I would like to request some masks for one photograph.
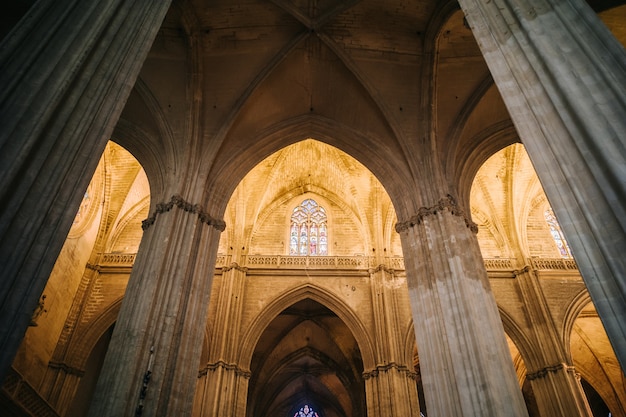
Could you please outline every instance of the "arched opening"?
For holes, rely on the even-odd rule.
[[[320,417],[348,417],[365,415],[365,391],[362,359],[356,340],[346,325],[335,313],[319,303],[310,299],[304,299],[283,310],[276,318],[269,323],[260,338],[252,356],[251,375],[248,397],[248,417],[292,416],[306,405],[317,412]]]
[[[135,67],[144,66],[136,87],[151,95],[151,103],[124,114],[117,131],[133,130],[135,144],[145,152],[164,157],[152,168],[163,175],[160,191],[184,192],[195,198],[188,203],[204,206],[212,198],[219,209],[208,213],[221,217],[230,193],[253,163],[285,145],[313,135],[337,146],[363,161],[386,184],[404,220],[434,202],[411,199],[423,180],[438,183],[427,193],[433,201],[456,188],[465,160],[474,157],[478,142],[494,138],[490,133],[513,129],[469,27],[456,2],[408,2],[399,7],[393,2],[338,2],[314,3],[252,1],[242,5],[176,1],[146,62],[134,62]],[[327,169],[325,182],[312,181],[313,173],[300,171],[283,183],[281,176],[261,176],[236,193],[237,205],[246,209],[227,213],[229,228],[220,247],[221,304],[212,303],[216,312],[229,312],[229,325],[249,324],[275,293],[321,281],[328,292],[338,295],[366,324],[362,337],[350,326],[356,338],[376,340],[375,362],[362,370],[372,377],[389,369],[406,370],[406,362],[378,368],[378,358],[394,360],[396,330],[406,324],[407,308],[397,234],[392,231],[396,215],[383,189],[367,174],[350,183]],[[33,351],[17,353],[23,380],[39,388],[37,393],[61,412],[68,408],[59,392],[66,388],[53,384],[51,374],[65,371],[74,384],[88,362],[66,355],[72,332],[80,332],[122,292],[141,230],[136,225],[149,203],[126,191],[125,184],[115,192],[130,197],[125,200],[103,199],[106,207],[95,202],[93,190],[87,192],[80,211],[89,219],[92,208],[98,220],[77,220],[86,231],[74,230],[72,249],[65,252],[58,271],[72,272],[47,288],[26,341]],[[516,197],[515,169],[486,186],[474,212],[491,236],[483,247],[495,294],[529,338],[536,327],[553,320],[560,330],[564,304],[580,286],[573,263],[544,259],[542,228],[534,241],[529,219],[543,202]],[[336,213],[335,224],[348,225],[341,236],[333,230],[329,255],[308,259],[286,259],[287,244],[284,238],[268,239],[267,231],[286,231],[284,208],[306,197],[325,198]],[[47,90],[62,84],[56,94],[82,98],[80,108],[101,108],[103,95],[70,77],[83,71],[62,68],[50,83],[9,83],[33,98],[40,84]],[[89,39],[82,54],[67,52],[92,68],[98,65],[92,57],[126,56],[108,39]],[[541,293],[537,297],[515,286],[528,265],[539,276]],[[154,247],[167,255],[188,240],[174,228]],[[63,178],[51,158],[40,171],[33,172],[26,163],[16,168],[39,182],[45,176]],[[230,326],[211,333],[211,348],[238,340]],[[238,352],[228,352],[227,362],[209,364],[244,374],[249,370],[237,368]],[[33,137],[40,150],[56,146],[53,128],[49,136]],[[535,317],[523,308],[536,301],[545,308],[546,316]],[[192,249],[181,256],[189,265],[206,254]],[[293,360],[310,357],[326,364],[322,354],[303,350]],[[84,77],[105,87],[109,74],[102,65],[102,76]],[[127,126],[125,120],[150,119],[158,109],[159,118],[136,126]],[[38,105],[54,116],[66,112],[41,101]],[[493,184],[508,190],[500,200],[490,191]],[[64,45],[74,44],[70,31],[60,31]],[[422,177],[422,173],[446,171],[447,178]],[[38,209],[30,208],[19,216],[26,219]],[[436,16],[450,13],[451,19],[445,24]],[[68,147],[68,160],[79,156]],[[123,13],[120,9],[120,30],[125,28]],[[107,170],[105,188],[113,184]],[[333,158],[346,158],[324,148]],[[96,132],[103,127],[96,123],[89,128]],[[24,153],[19,158],[31,159],[34,154]],[[133,82],[138,70],[124,82]],[[4,241],[12,242],[19,230]],[[154,146],[169,132],[161,146]],[[481,386],[472,394],[483,395]],[[48,70],[49,65],[30,65]],[[274,135],[277,140],[259,140]],[[102,27],[118,28],[103,22]]]
[[[479,224],[478,239],[497,302],[503,307],[500,312],[507,330],[517,343],[522,341],[518,350],[509,338],[509,345],[529,414],[533,416],[546,409],[545,392],[533,392],[541,383],[534,384],[526,378],[527,369],[524,360],[539,371],[549,366],[537,351],[539,343],[533,332],[540,334],[554,334],[556,340],[563,340],[551,347],[552,354],[559,356],[580,375],[589,389],[584,390],[591,406],[590,392],[594,398],[602,398],[615,415],[621,415],[625,398],[615,393],[624,392],[623,374],[619,369],[615,355],[562,233],[523,145],[514,143],[493,154],[479,169],[474,180],[470,199],[473,219]],[[580,398],[581,392],[575,381],[571,381],[573,397]],[[558,336],[553,328],[563,328],[562,336]],[[516,308],[510,303],[514,300],[520,305]],[[549,326],[542,325],[540,320],[546,320]]]
[[[142,236],[141,221],[147,217],[150,201],[150,194],[148,178],[137,160],[126,149],[112,141],[107,144],[77,212],[73,223],[41,297],[40,306],[31,319],[31,323],[12,365],[12,372],[28,394],[25,400],[44,408],[51,408],[62,415],[73,416],[85,415],[98,378],[119,307]],[[35,391],[27,387],[39,387],[39,395],[31,395]],[[15,398],[27,395],[16,391]]]
[[[81,377],[75,396],[65,417],[81,417],[86,415],[93,395],[98,377],[101,371],[107,349],[110,341],[114,326],[111,326],[100,338],[90,353],[84,368],[84,373]]]
[[[617,416],[626,416],[626,406],[624,402],[624,392],[626,392],[626,380],[623,373],[619,372],[618,362],[596,310],[589,298],[585,297],[578,303],[573,303],[570,312],[575,318],[571,324],[571,333],[569,337],[571,357],[576,370],[580,375],[580,382],[590,408],[594,417],[598,417]],[[569,321],[574,317],[568,317]]]
[[[587,398],[589,406],[591,410],[594,417],[611,417],[614,415],[599,394],[585,379],[581,379],[581,384]]]

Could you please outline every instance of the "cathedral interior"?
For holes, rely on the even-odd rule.
[[[70,170],[42,200],[62,200],[58,227],[38,259],[39,288],[27,304],[4,289],[3,300],[16,299],[14,311],[28,311],[28,326],[11,328],[19,336],[3,374],[0,405],[6,416],[67,417],[111,415],[293,417],[305,408],[319,417],[480,415],[626,417],[626,381],[622,349],[611,339],[583,278],[579,240],[558,201],[559,183],[537,173],[542,165],[559,165],[525,142],[514,112],[486,61],[485,46],[476,40],[470,15],[456,1],[354,0],[176,0],[167,6],[136,74],[102,143],[63,148]],[[590,0],[583,3],[622,46],[626,44],[626,3]],[[22,25],[46,20],[37,3],[19,2],[2,15],[2,45],[8,50]],[[99,31],[118,25],[119,9]],[[89,27],[94,10],[80,22]],[[144,27],[139,12],[132,25]],[[13,230],[3,224],[3,241]]]

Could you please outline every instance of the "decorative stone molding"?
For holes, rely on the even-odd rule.
[[[179,195],[174,195],[168,203],[158,203],[156,206],[156,211],[149,217],[142,222],[142,229],[145,230],[149,228],[156,221],[157,215],[169,212],[174,206],[186,212],[197,214],[201,222],[213,227],[221,232],[225,230],[226,225],[223,220],[215,219],[202,209],[202,207],[198,204],[193,204],[186,201]]]
[[[84,370],[79,369],[66,364],[65,363],[57,362],[50,361],[48,364],[48,367],[55,370],[59,370],[64,372],[65,374],[74,375],[79,377],[83,377],[84,373]]]
[[[227,272],[234,269],[235,270],[245,273],[247,273],[248,269],[247,267],[243,267],[239,265],[235,262],[234,262],[227,266],[223,267],[222,270],[223,273]]]
[[[251,269],[278,269],[286,267],[296,269],[303,269],[307,268],[318,269],[367,270],[370,274],[383,270],[391,274],[401,273],[405,269],[403,257],[395,257],[385,258],[385,263],[372,268],[374,260],[363,256],[317,257],[270,255],[247,255],[243,266],[233,262],[227,265],[230,257],[223,255],[218,255],[215,266],[223,272],[235,269],[246,273]],[[506,258],[487,258],[483,260],[487,271],[506,271],[511,273],[515,276],[531,270],[567,270],[578,271],[573,259],[532,258],[531,265],[518,270],[514,269],[514,259]],[[103,267],[132,267],[137,254],[131,253],[122,254],[112,253],[102,253],[100,264],[96,265],[87,264],[86,268],[96,271],[101,271]]]
[[[504,258],[494,258],[490,259],[483,259],[485,266],[487,270],[503,270],[508,271],[513,270],[513,264],[512,259]]]
[[[134,264],[135,259],[137,254],[131,253],[103,253],[101,259],[100,264],[130,264],[130,265]]]
[[[373,369],[369,371],[364,371],[362,375],[365,380],[378,377],[380,373],[386,373],[393,369],[401,373],[405,373],[408,377],[414,380],[417,378],[417,372],[404,365],[399,365],[394,362],[389,363],[384,365],[378,365]]]
[[[439,200],[437,204],[431,207],[421,207],[418,209],[418,213],[405,222],[398,222],[395,227],[396,231],[399,233],[422,223],[423,219],[428,216],[438,214],[436,213],[447,209],[452,215],[458,216],[463,218],[466,226],[474,233],[478,233],[478,225],[470,220],[465,214],[463,210],[459,208],[454,198],[449,193],[447,196]]]
[[[578,270],[578,267],[574,259],[568,258],[531,258],[530,260],[533,268],[537,270]]]
[[[100,267],[98,265],[94,265],[88,262],[87,262],[85,266],[85,268],[96,272],[100,270]]]
[[[404,259],[403,257],[392,257],[387,259],[392,270],[405,270],[405,266]]]
[[[245,263],[248,267],[255,268],[294,268],[298,269],[305,268],[325,269],[329,268],[334,269],[363,269],[369,267],[371,262],[369,258],[364,256],[293,256],[271,255],[247,255]]]
[[[554,365],[548,366],[541,369],[532,373],[529,373],[526,375],[527,379],[531,381],[536,379],[543,378],[549,374],[547,373],[555,373],[562,370],[576,374],[575,368],[564,363],[560,363]]]
[[[209,371],[213,371],[219,368],[229,371],[234,371],[236,375],[241,376],[248,379],[251,377],[251,372],[241,368],[236,364],[229,364],[224,361],[220,360],[213,363],[208,363],[204,368],[200,370],[198,374],[198,378],[206,376]]]
[[[512,271],[515,276],[516,277],[518,277],[520,275],[522,275],[529,272],[531,270],[530,266],[527,265],[522,268],[523,269],[518,270],[514,270]]]
[[[378,272],[383,271],[393,276],[394,274],[395,276],[395,270],[392,268],[390,268],[383,264],[381,264],[376,267],[377,268],[371,268],[367,271],[371,274],[377,273]]]

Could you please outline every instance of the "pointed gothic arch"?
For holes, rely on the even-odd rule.
[[[363,369],[370,369],[375,367],[374,349],[364,325],[351,308],[347,305],[334,294],[314,284],[304,284],[288,290],[277,297],[265,307],[261,313],[257,315],[242,338],[241,348],[238,357],[238,362],[242,368],[249,369],[253,352],[267,324],[273,320],[280,312],[299,301],[310,299],[326,307],[339,317],[352,333],[356,340],[363,360]]]

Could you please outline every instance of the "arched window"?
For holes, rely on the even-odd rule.
[[[550,228],[551,233],[553,238],[562,257],[567,258],[572,257],[570,250],[552,209],[548,208],[544,213],[545,218]]]
[[[327,222],[327,217],[325,209],[317,204],[313,199],[305,199],[299,206],[295,207],[291,215],[290,230],[290,255],[309,256],[320,256],[328,255]]]
[[[304,405],[300,410],[295,413],[293,417],[319,417],[318,413],[312,409],[309,405]]]

